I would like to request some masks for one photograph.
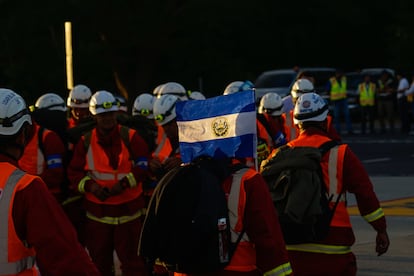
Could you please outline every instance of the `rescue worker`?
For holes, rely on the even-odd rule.
[[[340,199],[331,222],[328,236],[323,240],[317,243],[305,244],[291,244],[287,245],[291,262],[295,275],[346,275],[350,276],[355,275],[357,270],[356,259],[351,249],[355,239],[346,205],[346,193],[351,193],[355,195],[361,216],[377,231],[376,240],[376,252],[381,255],[388,251],[389,243],[385,217],[378,200],[369,177],[361,162],[348,145],[342,144],[330,150],[323,157],[321,163],[324,180],[328,194],[333,197],[331,204],[332,206],[339,196]],[[298,125],[300,132],[299,137],[289,142],[288,146],[294,147],[303,146],[319,147],[327,141],[332,140],[327,131],[327,123],[328,105],[317,93],[306,93],[299,97],[296,103],[294,111],[294,122]]]
[[[85,121],[89,121],[90,117],[89,109],[89,101],[92,94],[91,90],[87,86],[82,84],[78,84],[71,90],[67,99],[67,105],[70,109],[69,128],[71,128],[80,124]]]
[[[119,125],[117,119],[118,105],[113,95],[107,91],[98,91],[91,97],[89,109],[96,123],[96,128],[82,136],[76,147],[71,161],[68,168],[68,177],[74,188],[85,195],[84,205],[86,210],[85,243],[89,253],[102,275],[113,275],[113,255],[114,249],[119,259],[123,275],[147,275],[148,270],[142,258],[136,255],[140,230],[142,226],[142,217],[145,213],[145,200],[143,194],[142,182],[147,178],[148,174],[147,168],[150,155],[146,144],[136,131]]]
[[[184,86],[179,83],[175,82],[167,82],[161,86],[157,92],[157,98],[159,98],[163,95],[167,95],[166,94],[177,96],[181,101],[189,100],[188,94]]]
[[[333,77],[330,78],[327,84],[326,90],[330,95],[330,100],[333,105],[334,111],[334,123],[336,130],[340,135],[341,132],[341,113],[343,114],[346,125],[346,127],[348,134],[352,135],[353,131],[350,114],[348,106],[347,97],[347,79],[342,70],[338,69]]]
[[[261,98],[258,110],[257,119],[258,139],[264,141],[266,146],[268,149],[268,153],[261,156],[258,155],[259,166],[261,161],[265,160],[270,153],[275,149],[285,144],[286,144],[286,128],[284,119],[282,116],[283,103],[282,98],[278,94],[274,93],[267,93]],[[261,145],[259,143],[258,147]],[[258,148],[258,153],[260,152]]]
[[[0,214],[0,230],[3,234],[0,240],[0,275],[100,275],[97,269],[90,259],[83,247],[77,241],[76,233],[65,215],[41,178],[25,173],[18,168],[17,160],[23,155],[24,148],[28,141],[28,128],[31,124],[31,118],[22,97],[8,89],[0,89],[0,172]]]
[[[364,81],[358,85],[357,91],[359,95],[359,102],[361,109],[361,134],[366,134],[366,129],[367,121],[370,133],[370,134],[374,134],[374,120],[375,108],[376,88],[376,84],[371,81],[371,76],[368,74],[364,74]]]
[[[225,95],[232,94],[237,92],[250,90],[254,90],[254,84],[248,80],[244,81],[234,81],[228,84],[225,89],[223,93],[223,95]]]
[[[176,121],[175,105],[179,98],[173,95],[167,94],[168,95],[163,95],[155,100],[153,109],[155,121],[162,129],[165,135],[160,132],[157,139],[157,147],[149,164],[150,170],[158,180],[167,172],[171,169],[178,166],[182,163],[179,152],[178,129]]]
[[[237,160],[232,159],[228,163],[229,169],[235,166],[241,167],[223,181],[222,186],[228,201],[229,214],[231,229],[231,239],[234,244],[236,242],[240,234],[242,235],[229,264],[221,271],[210,273],[206,275],[234,276],[241,275],[246,276],[263,275],[282,276],[293,275],[292,269],[279,223],[278,217],[276,212],[266,183],[262,176],[254,169],[245,167]],[[173,276],[185,276],[190,274],[179,273],[175,272]],[[227,161],[219,159],[214,161],[218,165]]]
[[[312,82],[308,79],[303,78],[297,80],[293,85],[291,91],[291,99],[295,105],[297,100],[302,94],[308,93],[315,92],[314,86]],[[281,115],[284,117],[286,126],[286,137],[287,141],[293,140],[298,137],[299,133],[298,127],[294,123],[293,109],[288,112]],[[333,124],[333,118],[329,113],[327,116],[328,132],[331,138],[337,141],[341,141],[341,137],[336,130]]]
[[[58,201],[61,202],[65,199],[67,190],[64,186],[65,182],[65,172],[64,161],[67,157],[67,147],[61,137],[54,131],[41,126],[35,121],[33,120],[32,126],[28,127],[29,140],[26,146],[24,153],[18,162],[20,168],[29,174],[40,176],[47,186],[49,190]],[[66,112],[66,106],[64,100],[56,94],[52,93],[47,93],[40,97],[36,102],[35,109],[39,112],[49,109]],[[53,117],[48,119],[52,121]]]

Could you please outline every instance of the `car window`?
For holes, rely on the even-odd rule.
[[[295,79],[296,73],[270,73],[265,75],[259,76],[257,80],[256,79],[255,87],[258,88],[282,87],[288,87],[292,84]]]

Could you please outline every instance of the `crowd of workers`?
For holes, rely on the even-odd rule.
[[[142,257],[137,255],[140,232],[151,192],[165,173],[181,164],[175,105],[178,101],[204,100],[205,96],[199,92],[190,93],[179,83],[169,82],[156,87],[153,92],[137,95],[130,114],[125,99],[103,89],[94,93],[86,86],[79,84],[72,89],[66,102],[58,94],[48,93],[39,97],[29,112],[22,97],[10,89],[0,89],[0,154],[2,174],[0,184],[0,233],[6,233],[8,238],[0,238],[0,275],[35,275],[39,271],[44,275],[114,275],[114,251],[120,260],[122,275],[143,275],[167,273],[160,264],[148,265]],[[317,147],[328,139],[341,140],[327,106],[315,92],[312,82],[305,78],[296,81],[291,92],[293,109],[283,112],[284,101],[279,95],[271,93],[264,95],[258,104],[257,126],[258,144],[257,160],[239,160],[250,167],[241,178],[248,200],[241,207],[247,213],[243,221],[248,239],[244,240],[247,251],[237,250],[228,268],[219,274],[228,275],[236,273],[247,275],[356,275],[356,260],[350,248],[355,240],[347,211],[344,197],[333,219],[329,236],[319,244],[285,245],[271,197],[257,166],[281,145],[299,146],[306,145]],[[370,180],[361,163],[348,146],[342,145],[336,153],[328,156],[322,161],[325,177],[334,169],[338,174],[327,184],[333,195],[346,191],[355,194],[361,214],[377,233],[376,252],[380,255],[386,252],[389,244],[384,216]],[[254,89],[250,81],[234,81],[225,88],[223,95]],[[341,92],[337,84],[332,81],[332,93]],[[11,182],[13,187],[7,190]]]

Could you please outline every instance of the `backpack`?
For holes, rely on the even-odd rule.
[[[192,162],[169,171],[159,182],[151,198],[142,230],[139,245],[138,254],[144,257],[149,264],[161,262],[170,271],[185,273],[207,273],[221,270],[229,263],[235,248],[240,240],[244,231],[240,234],[236,243],[231,243],[231,236],[226,196],[221,186],[223,181],[232,173],[227,164],[221,163],[208,157],[201,157]]]
[[[316,242],[323,240],[328,234],[331,220],[338,204],[340,196],[339,195],[332,209],[329,205],[333,197],[328,197],[322,174],[322,169],[320,164],[322,156],[339,143],[331,139],[319,148],[309,147],[295,147],[283,146],[266,162],[261,166],[261,173],[268,185],[276,209],[279,215],[279,220],[286,244],[294,244]]]

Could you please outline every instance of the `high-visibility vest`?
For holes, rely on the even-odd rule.
[[[41,175],[46,167],[45,160],[44,156],[38,144],[39,136],[38,138],[40,127],[39,125],[35,125],[34,135],[25,148],[24,155],[20,158],[19,163],[19,167],[23,170],[30,174],[37,175]],[[44,140],[46,136],[50,130],[44,129],[41,139]]]
[[[285,121],[286,127],[286,140],[289,141],[293,140],[294,139],[298,136],[298,130],[296,126],[294,125],[293,116],[293,110],[289,110],[291,111],[282,114],[282,118],[283,116]]]
[[[330,203],[331,209],[335,203],[336,199],[340,196],[339,202],[330,225],[332,227],[343,227],[352,228],[349,215],[346,206],[346,193],[343,192],[343,165],[344,157],[347,145],[343,144],[333,148],[327,153],[328,157],[328,162],[321,163],[323,176],[329,198],[333,198]],[[308,252],[331,254],[345,254],[351,252],[349,246],[333,245],[328,245],[316,243],[309,244],[303,244],[287,245],[288,250]],[[300,139],[294,140],[288,143],[289,146],[306,146],[319,147],[324,143],[330,140],[328,137],[321,138],[320,136],[314,137],[310,136],[306,141]]]
[[[344,99],[347,97],[347,81],[345,76],[342,76],[339,82],[337,80],[335,77],[330,78],[329,80],[331,84],[330,98],[332,101]]]
[[[163,126],[158,125],[158,133],[156,143],[157,144],[156,148],[152,154],[153,157],[157,157],[162,162],[168,158],[171,155],[172,151],[172,147],[170,142],[165,132],[162,127]]]
[[[362,106],[374,106],[375,102],[375,94],[376,86],[374,83],[370,82],[368,85],[368,90],[365,81],[364,83],[360,83],[358,86],[359,98],[361,107]]]
[[[27,187],[37,177],[32,175],[27,174],[8,163],[2,162],[0,166],[1,173],[0,176],[0,232],[0,275],[8,275],[31,276],[38,275],[37,269],[35,267],[35,251],[33,248],[29,248],[18,236],[16,232],[12,214],[15,193]]]
[[[90,178],[103,187],[110,189],[120,180],[125,177],[130,173],[133,166],[133,162],[130,157],[130,153],[125,144],[121,141],[121,145],[122,149],[119,155],[118,165],[117,169],[113,169],[110,165],[109,159],[105,152],[98,143],[96,129],[93,129],[91,133],[90,142],[89,146],[87,150],[86,159],[85,170]],[[103,202],[97,198],[92,193],[88,192],[85,193],[86,199],[97,204],[107,204],[111,205],[125,203],[137,198],[142,194],[143,190],[142,185],[138,185],[135,187],[130,189],[126,189],[120,194],[108,198]],[[129,136],[131,140],[135,132],[129,128]]]
[[[229,211],[229,216],[231,231],[231,240],[234,244],[239,237],[240,233],[245,229],[243,224],[247,197],[244,183],[248,179],[255,176],[258,173],[252,169],[244,168],[233,173],[233,178],[227,204]],[[253,271],[257,269],[256,262],[256,252],[254,244],[249,239],[246,233],[244,233],[238,245],[230,262],[231,263],[224,268],[226,270],[245,272]],[[292,271],[290,263],[284,263],[265,273],[265,275],[272,276],[279,276],[290,275]]]

